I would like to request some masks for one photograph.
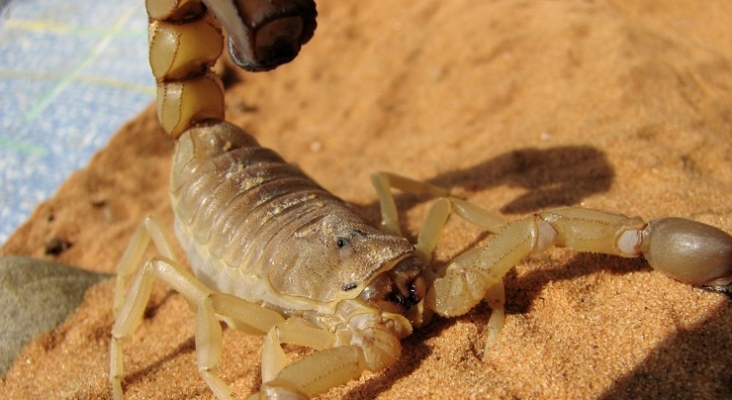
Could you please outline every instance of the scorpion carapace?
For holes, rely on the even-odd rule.
[[[196,314],[196,349],[201,376],[219,399],[231,399],[230,387],[219,377],[218,368],[222,353],[220,320],[237,330],[265,336],[261,365],[261,389],[249,398],[309,398],[360,376],[364,370],[377,371],[395,363],[401,353],[400,339],[430,320],[432,312],[448,317],[463,314],[483,300],[493,309],[489,322],[486,349],[497,340],[504,318],[503,276],[520,261],[551,246],[630,257],[645,254],[651,267],[683,282],[696,285],[711,285],[724,292],[732,280],[732,236],[716,228],[686,219],[669,218],[649,222],[608,212],[572,207],[541,212],[508,224],[502,217],[449,195],[448,190],[387,173],[372,175],[381,205],[382,223],[378,229],[365,223],[347,203],[332,195],[239,128],[224,121],[223,93],[219,79],[209,70],[224,48],[218,19],[228,31],[233,58],[255,70],[269,68],[293,58],[315,30],[315,10],[312,1],[206,0],[148,0],[151,66],[158,83],[158,112],[162,127],[177,140],[170,190],[178,239],[187,253],[193,274],[175,260],[156,217],[148,217],[135,234],[119,265],[114,307],[117,318],[112,330],[110,379],[115,399],[123,398],[122,342],[131,335],[143,315],[154,277],[163,280],[184,297]],[[439,269],[431,266],[432,255],[443,227],[452,213],[494,234],[486,246],[470,249]],[[414,246],[401,236],[391,188],[437,196]],[[311,347],[314,352],[288,365],[282,343]],[[160,253],[135,271],[150,240],[154,242]],[[134,274],[126,294],[125,281]]]

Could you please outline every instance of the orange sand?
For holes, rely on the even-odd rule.
[[[415,2],[321,2],[317,35],[295,62],[268,74],[241,74],[227,93],[229,118],[300,166],[328,189],[359,205],[368,219],[378,219],[378,207],[367,175],[374,170],[388,170],[449,187],[459,196],[516,218],[545,207],[573,204],[651,218],[670,215],[692,218],[732,231],[732,23],[732,2],[611,1],[430,1]],[[481,305],[460,319],[439,319],[404,341],[404,355],[395,366],[329,392],[322,398],[732,398],[732,308],[727,298],[681,284],[650,270],[643,261],[551,250],[545,258],[526,260],[507,276],[507,323],[495,348],[486,355],[482,350],[489,309]],[[111,271],[143,215],[155,211],[171,224],[166,189],[172,144],[158,128],[151,108],[124,126],[86,168],[74,174],[8,241],[1,253],[44,257],[98,271]],[[84,304],[64,325],[29,344],[0,386],[0,398],[110,398],[107,377],[113,280],[92,287]],[[157,284],[147,317],[125,348],[127,398],[213,398],[197,373],[193,340],[194,317],[180,296]],[[260,338],[226,330],[223,376],[241,398],[258,388]],[[436,254],[441,261],[477,244],[482,237],[466,223],[454,222],[448,228]],[[429,204],[422,197],[398,196],[406,230],[415,235]],[[44,248],[51,239],[67,239],[73,246],[57,257],[45,256]]]

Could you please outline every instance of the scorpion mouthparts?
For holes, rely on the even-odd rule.
[[[393,292],[387,295],[386,299],[391,302],[400,305],[406,310],[419,303],[424,296],[424,288],[425,286],[423,277],[418,277],[409,283],[406,292]]]
[[[424,279],[421,275],[422,269],[422,264],[413,257],[409,257],[399,262],[396,267],[388,272],[396,287],[390,296],[390,300],[401,305],[407,309],[417,304],[423,299],[426,289],[426,285]]]
[[[385,311],[402,314],[408,310],[413,306],[421,302],[425,295],[426,289],[426,283],[421,274],[422,270],[422,265],[415,257],[409,257],[402,260],[392,269],[379,274],[363,291],[359,297],[362,300],[374,303],[381,309]]]

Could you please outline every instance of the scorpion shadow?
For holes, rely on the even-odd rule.
[[[500,208],[501,213],[512,214],[527,213],[547,208],[577,204],[584,198],[590,195],[606,191],[610,188],[615,174],[604,153],[592,146],[563,146],[546,149],[525,148],[506,153],[468,169],[444,173],[427,180],[429,183],[448,188],[459,187],[472,191],[480,191],[500,186],[527,188],[527,192]]]
[[[503,186],[526,188],[527,192],[499,208],[503,214],[524,214],[548,208],[578,204],[584,197],[609,190],[615,175],[604,153],[590,146],[565,146],[542,150],[532,148],[522,149],[501,155],[465,170],[443,173],[426,181],[445,188],[460,187],[473,192]],[[732,356],[732,301],[721,304],[708,318],[691,328],[683,329],[662,343],[640,364],[603,393],[601,399],[641,398],[652,393],[668,397],[732,398],[732,371],[727,365]],[[554,269],[530,271],[519,278],[513,269],[504,278],[506,288],[506,310],[508,314],[527,313],[546,285],[553,282],[575,279],[601,270],[620,275],[650,268],[644,259],[626,259],[600,254],[578,253],[568,262]],[[459,320],[436,317],[433,322],[403,341],[405,358],[380,375],[368,380],[365,384],[371,393],[384,391],[395,382],[411,374],[432,351],[422,342],[426,338],[436,336]],[[428,200],[432,197],[399,193],[394,196],[400,213]],[[482,303],[474,311],[460,318],[467,318],[481,326],[487,325],[490,309]],[[362,210],[378,220],[380,206],[376,202],[363,206]],[[696,368],[686,371],[668,366],[681,364]],[[467,244],[466,249],[475,245],[481,239],[476,239],[475,243]],[[357,388],[348,394],[357,396],[359,392]]]
[[[603,393],[600,399],[605,400],[640,398],[649,393],[658,393],[660,398],[689,398],[728,399],[732,398],[732,369],[728,366],[732,355],[732,302],[727,301],[715,308],[709,317],[690,329],[678,328],[678,332],[668,338],[646,357],[641,364],[617,381]],[[668,368],[672,365],[685,365],[691,368]]]
[[[562,146],[546,149],[525,148],[503,154],[467,169],[445,172],[424,181],[445,188],[459,187],[474,192],[486,190],[502,186],[523,188],[528,191],[498,209],[505,214],[522,214],[549,208],[576,204],[589,195],[606,191],[610,188],[614,177],[614,172],[604,153],[592,146]],[[394,197],[398,208],[401,213],[412,208],[418,204],[433,199],[431,196],[402,193],[395,193]],[[380,215],[378,201],[363,205],[355,205],[364,217],[371,222],[377,222]]]
[[[661,343],[641,362],[634,369],[618,380],[601,395],[600,399],[607,400],[656,397],[662,398],[732,399],[732,370],[728,365],[732,355],[732,301],[722,301],[703,321],[690,328],[677,325],[676,332]],[[526,313],[547,284],[564,280],[570,280],[602,271],[622,275],[645,269],[651,270],[644,258],[630,259],[601,254],[578,253],[568,262],[549,270],[535,270],[524,274],[519,278],[513,269],[505,278],[506,292],[506,314],[517,314]],[[482,303],[472,317],[482,326],[487,325],[490,309]],[[592,291],[592,285],[585,290]],[[705,308],[701,312],[708,313]]]

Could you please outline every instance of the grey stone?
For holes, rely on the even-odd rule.
[[[0,376],[4,376],[11,366],[25,344],[37,336],[59,325],[82,303],[86,290],[92,285],[113,276],[68,266],[63,264],[21,256],[0,256]]]

